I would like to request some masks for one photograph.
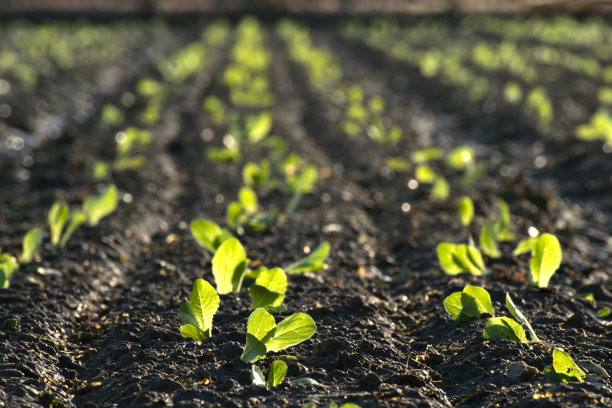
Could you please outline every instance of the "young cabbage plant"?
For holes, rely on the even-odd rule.
[[[22,244],[22,253],[20,261],[21,264],[27,264],[31,262],[34,258],[39,249],[42,242],[43,234],[41,228],[33,228],[28,231],[24,237]]]
[[[445,177],[441,176],[437,176],[434,181],[429,197],[430,201],[442,201],[446,200],[449,196],[450,192],[450,187]]]
[[[318,169],[314,166],[306,166],[306,167],[290,172],[285,172],[285,190],[290,193],[292,197],[285,210],[285,213],[289,214],[296,210],[302,195],[311,193],[318,180]]]
[[[521,325],[512,319],[505,317],[494,317],[486,320],[483,335],[485,339],[507,339],[515,342],[524,343],[528,343],[525,332]]]
[[[480,252],[474,245],[456,244],[444,242],[437,245],[437,255],[442,268],[448,275],[455,275],[463,273],[469,273],[478,276],[488,273]]]
[[[495,314],[491,301],[490,295],[484,288],[467,285],[462,292],[454,292],[444,300],[444,306],[446,310],[455,320],[463,322],[480,318],[482,314],[486,313],[491,315]]]
[[[100,220],[115,211],[118,205],[119,199],[118,191],[115,185],[109,185],[99,196],[87,196],[83,202],[82,210],[89,226],[96,226]]]
[[[415,177],[417,181],[423,184],[432,184],[436,180],[437,176],[433,170],[429,165],[425,164],[419,164],[415,170]]]
[[[410,158],[412,162],[418,164],[442,159],[444,154],[443,150],[440,148],[429,148],[415,151],[411,154]]]
[[[263,159],[259,164],[251,162],[246,163],[242,171],[242,175],[243,181],[246,186],[258,188],[272,188],[276,185],[276,181],[271,178],[271,169],[269,160]]]
[[[222,295],[234,292],[239,292],[241,287],[247,265],[250,261],[246,257],[245,251],[241,243],[235,238],[229,238],[222,243],[218,248],[215,253],[212,260],[212,270],[216,285],[218,294]]]
[[[551,234],[546,233],[537,238],[535,243],[530,264],[530,273],[529,277],[532,284],[542,288],[547,287],[550,280],[561,264],[562,256],[562,252],[560,244],[557,238]]]
[[[246,363],[253,363],[259,360],[265,356],[267,352],[277,352],[298,344],[310,338],[316,332],[317,328],[312,318],[308,315],[304,313],[296,313],[284,319],[277,325],[273,316],[267,312],[264,308],[259,308],[252,312],[248,319],[245,350],[242,352],[241,360]]]
[[[527,328],[531,339],[530,342],[534,343],[538,343],[539,339],[536,334],[532,327],[527,319],[514,303],[509,294],[507,292],[506,297],[506,305],[509,311],[516,320]]]
[[[56,246],[63,248],[76,229],[86,221],[86,216],[81,211],[70,211],[68,205],[62,202],[58,201],[52,205],[48,215],[48,221],[51,232],[51,243]]]
[[[286,310],[283,303],[287,286],[287,277],[284,271],[280,268],[274,268],[269,270],[259,271],[255,284],[248,288],[249,294],[252,300],[251,309],[252,310],[262,307],[271,312],[281,312]]]
[[[134,127],[130,127],[124,131],[117,134],[116,141],[117,141],[116,156],[113,164],[113,168],[118,171],[125,170],[137,170],[144,166],[145,162],[145,157],[142,155],[137,153],[141,152],[150,145],[152,138],[150,131],[139,129]]]
[[[513,256],[518,256],[528,252],[532,253],[535,248],[535,247],[537,240],[537,236],[535,237],[531,237],[524,239],[520,241],[519,242],[513,252]]]
[[[15,258],[7,253],[0,253],[0,288],[5,289],[9,287],[9,283],[12,276],[19,268],[19,265]]]
[[[511,241],[515,241],[515,236],[510,230],[511,221],[509,207],[507,203],[503,199],[499,198],[497,202],[499,211],[497,221],[495,224],[495,232],[497,240],[501,242]]]
[[[472,199],[466,196],[463,196],[460,201],[458,211],[458,217],[462,225],[466,227],[470,225],[473,218],[474,212],[474,205]]]
[[[323,241],[319,246],[312,251],[305,257],[291,264],[285,268],[286,273],[290,275],[308,272],[317,272],[323,270],[325,265],[324,263],[329,255],[331,246],[328,241]]]
[[[502,255],[499,250],[498,243],[495,230],[495,224],[493,220],[487,219],[484,225],[480,235],[480,246],[485,254],[486,255],[492,258],[498,258]]]
[[[217,250],[220,245],[227,240],[234,237],[229,231],[210,220],[204,219],[197,219],[192,221],[190,225],[191,232],[197,243],[205,249],[213,253]]]
[[[552,382],[584,382],[586,378],[586,372],[577,364],[574,361],[563,349],[555,347],[552,354],[553,362],[553,366],[545,367],[544,372]]]
[[[231,202],[228,206],[226,212],[226,222],[229,227],[240,232],[245,230],[248,231],[263,231],[272,220],[277,212],[273,210],[263,212],[259,211],[259,205],[256,193],[249,187],[244,187],[240,189],[238,196],[238,201]]]
[[[185,302],[180,306],[179,311],[180,315],[187,324],[183,325],[180,329],[181,335],[185,338],[190,338],[197,341],[201,341],[211,336],[213,317],[217,310],[220,302],[219,297],[217,293],[210,283],[202,279],[197,279],[194,284],[189,301]]]
[[[256,116],[251,116],[247,118],[246,125],[246,131],[247,139],[250,144],[255,144],[263,140],[269,134],[272,127],[272,114],[269,112],[263,112]]]
[[[266,387],[271,388],[275,387],[281,383],[284,379],[287,371],[287,367],[286,363],[280,360],[277,360],[272,363],[268,377],[267,381],[266,381],[263,373],[259,367],[255,365],[252,365],[251,370],[251,377],[254,385],[262,387]]]

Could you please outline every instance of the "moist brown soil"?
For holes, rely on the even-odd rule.
[[[346,79],[384,97],[390,118],[404,130],[404,140],[394,149],[378,146],[364,135],[350,138],[340,130],[341,113],[329,96],[309,90],[305,69],[290,61],[281,40],[268,25],[266,44],[272,55],[270,75],[275,96],[273,133],[284,138],[292,151],[319,167],[322,177],[314,193],[304,197],[295,213],[264,231],[240,236],[251,260],[269,266],[286,266],[326,239],[333,247],[324,272],[289,277],[285,313],[308,312],[319,328],[308,341],[258,362],[267,371],[273,359],[284,359],[288,365],[287,380],[311,376],[319,385],[290,385],[286,382],[271,390],[251,385],[250,366],[240,361],[250,301],[245,293],[223,296],[211,337],[200,344],[180,337],[178,307],[187,297],[196,277],[212,281],[211,256],[194,242],[187,227],[192,219],[206,217],[223,223],[225,208],[241,188],[241,164],[213,163],[203,155],[207,145],[219,146],[227,129],[213,125],[199,107],[205,96],[213,94],[228,103],[227,89],[219,83],[230,47],[221,48],[204,72],[176,87],[167,102],[142,171],[112,174],[123,198],[118,210],[95,227],[81,227],[62,251],[45,242],[36,261],[16,272],[9,289],[0,290],[0,406],[13,407],[193,407],[264,407],[353,402],[362,407],[415,407],[482,406],[553,407],[612,406],[611,382],[596,377],[585,383],[552,383],[542,372],[552,361],[552,347],[562,347],[578,360],[590,360],[612,372],[612,323],[594,316],[605,306],[611,307],[612,161],[599,144],[576,141],[569,132],[553,140],[545,139],[517,112],[500,108],[490,114],[462,99],[460,91],[449,89],[380,53],[340,39],[333,27],[312,29],[315,44],[331,48],[341,61]],[[125,69],[120,86],[110,92],[94,81],[88,81],[94,108],[78,120],[70,117],[57,136],[18,152],[0,151],[0,249],[18,255],[24,233],[34,226],[45,227],[48,208],[58,198],[75,205],[99,188],[90,171],[94,159],[113,159],[115,131],[101,129],[98,112],[105,102],[115,102],[143,76],[155,76],[154,57],[175,50],[170,41],[132,70]],[[447,276],[438,265],[435,248],[440,241],[463,242],[495,212],[495,196],[502,196],[510,205],[514,231],[522,239],[530,225],[555,234],[562,242],[564,261],[546,290],[528,286],[528,258],[511,256],[513,244],[502,244],[503,257],[487,261],[491,274],[485,277]],[[449,149],[462,144],[472,145],[486,170],[476,186],[463,187],[460,175],[448,172],[452,195],[448,202],[430,203],[426,189],[408,189],[409,174],[385,171],[385,159],[432,145]],[[483,320],[459,324],[444,311],[443,299],[468,284],[486,287],[499,315],[507,315],[503,299],[508,292],[530,320],[542,342],[531,345],[483,340]],[[54,101],[53,109],[70,112],[76,102],[65,95],[78,95],[88,74],[62,73],[57,86],[40,85],[34,93],[39,100]],[[22,101],[26,93],[18,93],[5,102],[14,107],[10,128],[29,129],[32,116],[40,114]],[[456,209],[460,195],[469,194],[476,204],[476,223],[469,232],[458,224]],[[186,24],[174,27],[176,44],[197,36],[202,26]],[[275,191],[260,196],[263,208],[284,207],[290,198]],[[522,379],[510,375],[507,367],[520,362],[532,367]],[[138,125],[138,103],[128,110],[125,126]],[[249,149],[242,161],[263,159],[266,150]],[[543,153],[548,162],[542,170],[534,168],[534,157]],[[204,128],[215,135],[210,142],[201,137]],[[576,296],[592,292],[596,303]]]

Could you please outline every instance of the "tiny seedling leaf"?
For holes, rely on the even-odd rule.
[[[433,183],[436,179],[436,175],[429,165],[425,164],[419,164],[415,170],[415,177],[418,182],[425,184],[429,184]]]
[[[316,332],[317,328],[313,320],[308,314],[302,313],[296,313],[283,320],[276,326],[274,334],[265,344],[268,351],[276,352],[298,344],[310,338]]]
[[[287,367],[286,363],[280,360],[277,360],[272,363],[270,371],[268,376],[267,385],[269,387],[275,387],[281,383],[284,379],[287,371]]]
[[[204,248],[214,253],[222,243],[228,239],[233,237],[231,233],[212,221],[204,219],[199,219],[191,222],[190,227],[192,234],[196,240],[197,243]]]
[[[23,265],[31,262],[38,251],[42,240],[42,230],[39,228],[33,228],[28,231],[24,237],[22,244],[22,255],[20,261]]]
[[[246,254],[242,245],[236,238],[230,238],[225,241],[219,246],[212,259],[212,269],[217,288],[217,292],[221,295],[239,291],[242,284],[244,273],[249,261],[246,257]]]
[[[501,242],[506,241],[513,241],[515,238],[514,234],[511,233],[510,228],[511,223],[509,207],[507,203],[502,199],[498,199],[499,216],[497,221],[495,225],[497,240]]]
[[[534,248],[530,265],[530,279],[533,284],[541,288],[548,286],[549,281],[561,264],[562,252],[560,244],[557,238],[551,234],[545,233],[538,238]]]
[[[251,375],[252,381],[255,386],[264,387],[266,387],[266,383],[264,375],[260,368],[254,364],[251,367]]]
[[[330,242],[324,241],[307,256],[299,260],[285,268],[286,273],[290,275],[308,272],[314,272],[323,270],[325,261],[329,255],[330,251]]]
[[[455,319],[459,321],[466,321],[479,318],[484,313],[488,313],[494,316],[494,311],[489,294],[484,288],[467,285],[462,292],[456,292],[447,297],[444,301],[445,310]]]
[[[248,332],[246,335],[246,343],[245,348],[241,356],[241,360],[246,363],[253,363],[259,360],[264,357],[267,351],[266,346],[259,340]]]
[[[4,254],[0,254],[0,288],[5,289],[9,287],[9,283],[12,275],[18,270],[19,266],[15,258],[5,252]]]
[[[458,212],[458,216],[460,221],[463,226],[469,226],[472,220],[474,213],[474,205],[472,200],[468,196],[463,196],[460,201]]]
[[[531,237],[522,240],[518,243],[517,247],[514,249],[513,254],[514,256],[518,256],[528,252],[532,252],[534,250],[536,242],[537,242],[537,237]]]
[[[83,203],[82,209],[86,217],[88,225],[92,226],[96,226],[102,218],[112,213],[117,207],[119,199],[117,188],[113,185],[109,185],[104,192],[97,196],[90,196],[86,197]]]
[[[185,337],[200,341],[211,336],[212,324],[213,317],[217,310],[219,305],[219,297],[214,288],[206,281],[202,279],[197,279],[192,290],[189,301],[182,304],[179,309],[180,314],[187,324],[181,327],[181,334]]]
[[[287,276],[281,268],[272,268],[274,269],[262,271],[256,279],[255,284],[249,288],[249,293],[252,299],[251,310],[261,307],[268,308],[275,310],[280,308],[285,297],[285,293],[287,285]]]
[[[242,187],[239,191],[238,196],[238,200],[244,212],[248,214],[252,214],[257,212],[258,208],[258,201],[257,196],[254,190],[249,187]]]
[[[586,374],[563,349],[555,348],[553,351],[553,367],[556,374],[560,375],[563,382],[585,382]]]
[[[48,222],[50,227],[51,235],[51,242],[55,247],[59,244],[61,237],[62,231],[67,221],[69,213],[69,208],[67,204],[63,202],[57,201],[52,206],[49,212],[48,217]]]
[[[430,200],[435,201],[445,201],[448,197],[450,192],[450,188],[446,178],[441,176],[437,176],[433,184],[432,189],[429,196]]]
[[[493,220],[487,219],[481,232],[480,237],[480,245],[484,253],[488,256],[492,258],[497,258],[501,256],[498,246],[495,230],[495,224]]]
[[[84,213],[77,211],[71,212],[68,219],[68,223],[66,228],[62,235],[59,245],[62,249],[64,247],[69,239],[79,226],[83,224],[86,220],[86,217]]]
[[[257,116],[250,118],[247,124],[247,132],[248,141],[253,144],[257,143],[265,138],[269,133],[272,127],[272,115],[268,112],[263,112]]]
[[[443,150],[439,148],[430,148],[416,151],[412,153],[410,157],[413,162],[417,164],[440,159],[443,157]]]
[[[518,320],[522,324],[526,326],[529,332],[531,338],[531,342],[537,343],[539,340],[532,327],[526,318],[513,302],[509,294],[507,292],[506,297],[506,304],[508,309],[514,318]]]
[[[483,335],[485,339],[506,339],[522,343],[528,343],[524,330],[520,324],[513,320],[507,317],[494,317],[486,320],[485,327]]]
[[[471,245],[446,243],[444,242],[437,245],[437,252],[438,258],[443,269],[447,274],[454,275],[466,272],[478,276],[487,272],[479,250]]]
[[[472,148],[467,146],[461,146],[454,149],[447,155],[446,164],[454,170],[461,171],[465,170],[469,166],[473,165],[475,160],[475,156],[474,152]]]
[[[291,385],[318,385],[319,383],[315,380],[309,377],[302,377],[289,381],[290,386]]]

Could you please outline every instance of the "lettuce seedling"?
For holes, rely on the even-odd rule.
[[[497,258],[501,256],[498,245],[495,229],[495,224],[493,220],[487,219],[484,225],[480,235],[480,246],[486,255],[492,258]]]
[[[43,236],[41,228],[33,228],[28,231],[24,237],[22,244],[22,253],[20,261],[21,264],[27,264],[31,262],[38,251],[41,244]]]
[[[18,270],[19,266],[15,258],[8,254],[0,252],[0,288],[5,289],[9,287],[9,283],[12,275]]]
[[[440,148],[427,148],[429,149],[424,149],[413,152],[410,157],[412,162],[419,164],[424,163],[430,161],[439,160],[443,157],[444,151]]]
[[[240,189],[238,196],[238,201],[231,202],[228,206],[226,212],[226,221],[228,226],[238,231],[242,230],[253,231],[263,231],[269,222],[274,218],[276,211],[268,211],[262,212],[258,211],[259,207],[257,196],[255,192],[249,187],[244,187]]]
[[[212,324],[213,317],[217,310],[220,302],[219,297],[217,293],[210,283],[202,279],[197,279],[194,284],[189,301],[185,302],[180,306],[179,311],[180,315],[187,324],[183,325],[180,329],[182,336],[186,338],[190,338],[197,341],[201,341],[211,336]]]
[[[114,170],[127,170],[125,169],[135,170],[139,169],[145,164],[145,157],[136,153],[143,150],[151,143],[152,137],[149,131],[140,129],[133,127],[131,127],[123,132],[119,132],[116,137],[117,143],[117,151],[113,166]]]
[[[434,181],[429,197],[430,201],[445,201],[448,197],[450,192],[450,188],[448,183],[446,179],[442,176],[437,176]]]
[[[243,181],[246,186],[261,188],[271,188],[276,184],[275,181],[270,179],[270,161],[264,158],[259,164],[251,162],[249,162],[243,167],[242,174]]]
[[[537,241],[537,237],[529,237],[518,242],[517,246],[513,252],[513,255],[516,256],[521,255],[528,252],[533,252],[534,249]]]
[[[198,219],[191,222],[190,226],[191,232],[197,243],[205,249],[213,253],[217,250],[220,245],[227,240],[234,237],[229,231],[210,220],[204,219]]]
[[[497,221],[495,225],[495,230],[496,236],[498,241],[502,242],[509,241],[514,241],[515,237],[513,233],[510,230],[511,221],[510,216],[509,206],[502,198],[498,199],[498,204],[499,212]]]
[[[285,210],[287,214],[291,213],[296,209],[303,194],[307,194],[311,193],[318,180],[318,169],[314,166],[305,166],[307,167],[299,166],[302,168],[296,168],[291,171],[287,167],[285,170],[285,190],[293,195]]]
[[[324,241],[307,256],[291,264],[285,268],[286,273],[290,275],[308,272],[316,272],[324,269],[324,263],[330,252],[330,242]]]
[[[212,122],[218,125],[224,124],[225,118],[225,107],[223,103],[220,99],[212,95],[205,98],[202,104],[202,109],[211,115]]]
[[[586,373],[574,361],[567,352],[560,348],[554,348],[552,355],[553,361],[553,366],[545,367],[544,372],[552,381],[557,382],[563,381],[564,382],[584,382],[586,378]]]
[[[68,206],[65,202],[56,201],[52,206],[49,212],[48,217],[48,222],[50,227],[51,235],[51,242],[55,247],[59,244],[64,227],[68,219],[70,211]]]
[[[507,292],[506,297],[506,305],[512,316],[528,329],[530,336],[531,340],[530,342],[536,343],[540,341],[536,334],[529,322],[526,318],[514,303],[511,298]]]
[[[93,226],[97,225],[101,219],[115,211],[118,205],[119,197],[116,186],[110,185],[99,196],[90,196],[86,197],[83,203],[82,208],[84,214],[88,225]]]
[[[465,146],[461,146],[456,148],[449,152],[446,158],[446,162],[447,166],[454,170],[459,171],[463,171],[475,165],[475,155],[474,151],[471,147]]]
[[[263,308],[257,308],[249,317],[247,326],[246,343],[245,348],[241,357],[242,362],[253,363],[264,357],[267,352],[277,352],[298,344],[310,338],[316,332],[317,328],[312,318],[308,315],[304,313],[296,313],[286,318],[276,325],[274,317]]]
[[[430,184],[435,181],[437,177],[435,173],[428,164],[419,164],[415,170],[415,177],[418,182],[425,184]]]
[[[485,339],[506,339],[521,343],[528,343],[524,330],[520,324],[513,320],[507,317],[495,317],[485,320],[485,326],[483,335]]]
[[[442,268],[447,274],[454,275],[465,273],[469,273],[476,276],[486,274],[486,268],[480,252],[474,245],[456,244],[444,242],[437,245],[437,255]]]
[[[530,280],[532,284],[542,288],[547,287],[550,279],[560,266],[562,258],[562,252],[560,244],[557,238],[553,234],[544,233],[537,240],[534,247],[530,264]]]
[[[249,294],[252,300],[251,310],[262,307],[269,311],[278,312],[286,310],[282,303],[283,303],[287,286],[287,277],[284,271],[280,268],[274,268],[272,269],[259,272],[254,285],[249,288]]]
[[[68,240],[80,225],[81,225],[86,221],[86,217],[84,213],[79,211],[71,211],[69,215],[67,225],[62,235],[61,239],[59,243],[59,247],[64,248]]]
[[[256,144],[265,138],[269,133],[272,127],[272,116],[270,112],[263,112],[258,115],[247,118],[246,126],[246,130],[247,138],[248,142],[252,144]]]
[[[483,313],[487,313],[491,315],[495,314],[489,293],[484,288],[467,285],[462,292],[454,292],[444,300],[444,306],[446,310],[455,320],[463,322],[474,319],[479,319]]]
[[[252,364],[251,371],[251,376],[254,385],[262,387],[266,387],[271,388],[275,387],[281,383],[284,379],[287,371],[287,367],[286,363],[280,360],[277,360],[272,363],[268,376],[267,383],[265,380],[264,374],[258,366]]]
[[[458,212],[458,217],[462,225],[466,227],[470,225],[473,218],[474,212],[474,205],[472,199],[466,196],[463,196],[460,201]]]
[[[235,238],[229,238],[222,243],[218,248],[215,253],[212,260],[212,270],[217,288],[217,292],[221,295],[240,291],[246,268],[250,262],[246,257],[245,251],[241,243]]]

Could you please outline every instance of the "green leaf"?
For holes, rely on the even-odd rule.
[[[567,382],[585,382],[586,374],[563,349],[555,348],[553,351],[553,367],[556,373],[562,376],[562,381]]]
[[[612,311],[609,307],[604,307],[597,315],[598,318],[604,318],[611,315]]]
[[[253,144],[257,143],[265,138],[269,133],[272,127],[272,115],[268,112],[263,112],[256,117],[251,117],[247,124],[247,133],[248,141]]]
[[[469,296],[475,300],[478,310],[480,314],[487,313],[493,315],[495,314],[491,301],[490,295],[484,288],[468,285],[463,289],[463,295]]]
[[[266,382],[263,373],[259,367],[253,364],[251,367],[251,377],[252,381],[255,386],[264,387],[266,387]]]
[[[495,230],[495,224],[493,220],[487,219],[481,232],[480,237],[480,245],[484,253],[488,256],[492,258],[497,258],[501,256],[498,246]]]
[[[97,196],[89,196],[85,198],[82,208],[86,217],[87,223],[91,226],[96,226],[102,218],[112,213],[117,207],[119,199],[117,188],[113,185],[110,185],[104,192]]]
[[[246,257],[246,254],[242,245],[236,238],[230,238],[225,241],[219,246],[212,259],[212,269],[217,288],[217,292],[221,295],[239,291],[241,286],[245,270],[249,261]]]
[[[245,218],[244,212],[242,206],[237,202],[231,202],[228,206],[226,212],[226,221],[228,226],[233,229],[236,229],[242,225],[242,218]]]
[[[33,228],[28,231],[25,236],[22,243],[22,255],[20,261],[23,265],[31,262],[35,255],[38,251],[42,240],[42,230],[39,228]]]
[[[430,200],[435,201],[443,201],[447,199],[449,195],[450,191],[450,187],[446,179],[441,176],[437,176],[433,184],[432,189],[429,196]]]
[[[281,383],[284,379],[287,371],[287,367],[286,363],[280,360],[277,360],[272,363],[270,371],[268,376],[267,387],[275,387]]]
[[[468,196],[463,196],[460,201],[458,212],[458,216],[460,221],[463,226],[469,226],[472,220],[474,213],[474,205],[472,200]]]
[[[519,242],[513,253],[514,256],[518,256],[528,252],[532,252],[534,250],[536,242],[537,242],[537,237],[529,237],[531,238],[524,239]]]
[[[68,205],[63,202],[56,201],[52,206],[49,212],[48,217],[48,222],[50,227],[51,233],[51,242],[55,247],[59,244],[61,236],[62,231],[67,221],[69,213]]]
[[[289,381],[290,386],[291,385],[319,385],[319,383],[315,380],[309,377],[302,377]]]
[[[204,337],[196,326],[190,324],[186,324],[182,326],[181,325],[180,331],[181,335],[185,338],[190,338],[194,340],[199,342],[203,341],[205,337]]]
[[[285,268],[286,274],[290,275],[308,272],[315,272],[323,270],[325,261],[329,255],[330,251],[330,242],[324,241],[307,256],[290,265]]]
[[[82,212],[76,211],[70,213],[67,226],[63,234],[59,243],[59,247],[63,248],[66,244],[69,239],[80,225],[82,225],[86,220],[86,216]]]
[[[475,154],[472,148],[467,146],[461,146],[451,151],[447,156],[446,163],[450,168],[459,171],[463,171],[469,166],[473,165],[475,161]]]
[[[5,289],[9,287],[9,283],[12,275],[18,270],[19,266],[15,258],[8,254],[5,253],[0,255],[0,288]]]
[[[254,285],[249,288],[249,293],[252,299],[251,310],[261,307],[269,307],[273,309],[281,306],[284,299],[287,285],[287,278],[284,272],[281,268],[274,268],[272,269],[261,272],[257,278]]]
[[[265,338],[271,330],[273,330],[276,326],[276,324],[273,316],[267,312],[264,308],[259,308],[253,311],[249,317],[247,325],[247,333],[255,337],[256,339],[261,340]]]
[[[419,164],[415,170],[415,178],[421,183],[425,184],[429,184],[433,183],[436,179],[436,174],[431,168],[431,167],[425,164]]]
[[[514,241],[515,237],[510,231],[510,227],[511,223],[509,207],[507,203],[502,199],[498,199],[499,215],[498,219],[496,223],[495,228],[497,240],[501,242],[508,241]]]
[[[438,258],[443,269],[447,274],[454,275],[466,272],[478,276],[486,273],[486,269],[480,253],[477,248],[470,245],[446,243],[442,243],[438,244],[437,249]]]
[[[302,313],[296,313],[281,321],[276,327],[273,335],[269,340],[264,342],[268,351],[276,352],[298,344],[310,338],[316,332],[317,328],[313,320],[308,314]]]
[[[484,313],[488,313],[494,316],[494,311],[489,294],[484,288],[467,285],[462,292],[456,292],[447,297],[444,301],[445,310],[456,320],[461,321],[467,321],[473,319],[478,319]]]
[[[438,258],[442,268],[447,274],[452,275],[456,275],[461,273],[466,272],[461,265],[456,262],[453,254],[457,246],[456,244],[443,242],[438,244],[437,248],[437,252]]]
[[[287,177],[287,188],[290,192],[294,193],[299,193],[306,194],[312,192],[313,189],[318,180],[318,169],[314,166],[308,166],[296,175],[291,175]]]
[[[217,310],[220,302],[218,294],[212,286],[206,281],[202,279],[197,279],[194,284],[189,303],[191,311],[199,325],[200,330],[205,333],[211,331],[213,317]]]
[[[557,238],[553,235],[546,233],[538,238],[534,248],[530,265],[530,279],[533,284],[541,288],[547,287],[550,279],[560,266],[562,258],[562,252],[560,244]]]
[[[246,343],[245,348],[240,358],[242,362],[249,363],[253,363],[265,357],[267,350],[265,345],[259,340],[248,332],[246,335]]]
[[[532,327],[526,318],[513,302],[509,294],[507,292],[506,297],[506,304],[508,309],[514,318],[518,320],[522,324],[526,326],[529,332],[531,338],[531,342],[535,342],[536,343],[540,341]]]
[[[270,164],[268,160],[264,159],[258,164],[251,162],[246,163],[242,171],[242,175],[244,184],[248,186],[262,187],[270,184],[269,180],[270,174]]]
[[[463,307],[462,298],[462,292],[455,292],[450,295],[444,300],[444,306],[446,311],[450,314],[453,319],[457,319]]]
[[[243,187],[239,190],[238,197],[238,201],[244,211],[248,214],[252,214],[257,212],[258,208],[258,201],[257,196],[254,190],[249,187]]]
[[[417,163],[422,163],[430,161],[437,160],[441,159],[443,155],[443,150],[439,148],[430,148],[416,151],[411,154],[411,158],[412,162]]]
[[[198,244],[209,251],[214,253],[222,243],[228,239],[233,237],[231,233],[212,221],[204,219],[199,219],[191,222],[190,226],[191,232]]]
[[[485,327],[483,335],[485,339],[506,339],[522,343],[528,343],[524,330],[520,324],[510,318],[504,317],[494,317],[486,320]]]

